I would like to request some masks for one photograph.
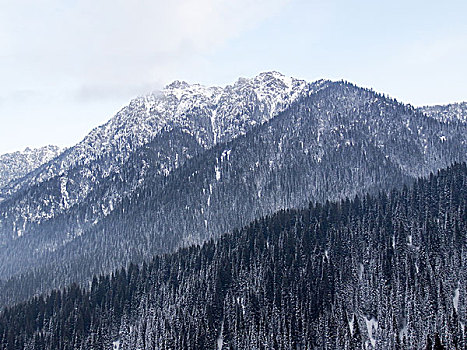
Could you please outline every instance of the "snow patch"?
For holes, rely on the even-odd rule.
[[[373,348],[374,347],[376,346],[376,340],[374,336],[378,328],[378,323],[376,319],[372,317],[373,318],[369,319],[365,316],[364,317],[365,321],[369,338],[369,339]]]
[[[358,275],[360,280],[362,280],[363,279],[364,267],[362,263],[359,264],[359,268]]]
[[[223,327],[224,325],[222,321],[220,333],[217,339],[217,350],[222,350],[223,346]]]
[[[454,292],[454,296],[452,300],[453,300],[453,305],[456,312],[457,314],[458,312],[459,296],[459,288],[460,287],[456,288]]]
[[[151,107],[152,108],[154,104],[152,100],[151,102],[147,97],[144,102],[144,106],[146,111],[146,113],[149,117],[151,111]]]
[[[61,177],[60,180],[60,188],[63,201],[63,206],[66,208],[70,207],[69,206],[69,195],[67,191],[67,187],[68,179],[65,177]]]
[[[115,350],[119,350],[120,348],[120,340],[117,340],[113,342],[112,345],[112,349]]]
[[[215,108],[210,116],[211,128],[213,135],[213,143],[216,144],[217,144],[217,132],[215,126],[216,118],[217,114],[217,110]]]
[[[402,322],[402,327],[399,333],[399,339],[402,340],[405,336],[407,339],[408,331],[407,320],[404,318]]]
[[[231,150],[224,150],[221,155],[221,162],[224,162],[224,160],[230,161],[230,156]]]
[[[352,337],[354,333],[354,323],[355,319],[353,314],[352,316],[349,322],[348,322],[351,335]]]

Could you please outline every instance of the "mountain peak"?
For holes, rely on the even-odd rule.
[[[262,72],[255,76],[251,78],[239,78],[236,83],[236,85],[250,84],[257,85],[257,84],[262,85],[267,88],[267,87],[271,87],[275,84],[282,84],[287,87],[292,87],[295,82],[305,82],[302,80],[291,77],[289,77],[277,71],[268,71],[266,72]]]
[[[185,81],[176,80],[171,83],[165,86],[164,90],[179,89],[187,88],[190,85]]]
[[[262,72],[257,75],[254,79],[255,80],[278,80],[285,81],[295,79],[291,77],[288,77],[280,72],[276,71],[265,71],[267,72]]]
[[[253,89],[261,100],[262,95],[276,92],[283,89],[283,92],[290,93],[292,89],[297,88],[301,89],[307,84],[306,81],[287,76],[277,71],[265,71],[267,72],[262,72],[255,76],[250,78],[241,77],[232,85],[228,85],[224,87],[212,86],[207,86],[195,83],[194,85],[182,80],[176,80],[165,86],[163,90],[160,93],[161,96],[166,96],[171,95],[176,97],[180,100],[182,97],[190,95],[203,95],[209,98],[215,96],[222,94],[226,89],[230,91],[230,89]],[[152,95],[158,96],[158,94],[150,94]]]
[[[185,97],[186,98],[210,98],[221,90],[221,88],[212,86],[207,86],[195,83],[196,84],[191,84],[184,81],[176,80],[166,86],[161,92],[160,96],[163,98],[169,96],[175,96],[179,100]]]

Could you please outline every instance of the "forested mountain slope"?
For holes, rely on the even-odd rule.
[[[347,83],[331,83],[314,93],[297,101],[294,105],[271,120],[232,140],[196,154],[166,176],[157,173],[158,144],[149,144],[134,154],[134,164],[146,163],[147,174],[135,190],[118,203],[98,221],[90,220],[101,207],[96,207],[102,192],[96,191],[81,204],[72,207],[62,215],[29,228],[32,233],[6,243],[0,251],[0,265],[4,280],[0,285],[4,304],[38,291],[73,281],[84,281],[94,274],[109,271],[118,266],[124,266],[131,261],[141,261],[155,254],[174,250],[178,247],[203,241],[242,226],[255,219],[281,209],[305,206],[310,200],[322,202],[341,198],[363,192],[396,187],[457,161],[465,161],[467,153],[467,126],[460,124],[448,124],[426,117],[412,108],[378,94]],[[196,142],[191,135],[174,128],[167,137],[175,148]],[[117,178],[98,187],[104,193],[122,178]],[[129,173],[142,170],[135,166],[124,168]]]
[[[412,186],[373,196],[368,195],[324,204],[310,204],[307,209],[282,211],[254,222],[247,227],[202,244],[182,249],[175,253],[155,257],[150,263],[118,270],[111,275],[95,278],[89,288],[81,288],[75,285],[6,309],[0,313],[0,349],[309,349],[433,349],[463,349],[467,346],[465,330],[466,316],[467,240],[467,167],[464,162],[415,182]]]

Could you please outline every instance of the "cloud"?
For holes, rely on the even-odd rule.
[[[286,4],[287,0],[230,1],[224,0],[163,0],[139,0],[65,1],[61,0],[19,1],[3,4],[0,16],[0,44],[5,54],[16,62],[17,75],[28,74],[27,84],[32,80],[55,83],[61,81],[76,83],[79,90],[82,85],[139,85],[160,82],[172,77],[180,65],[189,64],[192,58],[212,51],[276,13]]]
[[[123,85],[109,85],[101,84],[99,85],[84,85],[80,88],[76,90],[74,96],[77,102],[89,102],[106,100],[107,99],[116,100],[130,96],[143,95],[153,91],[158,91],[163,87],[158,84]]]

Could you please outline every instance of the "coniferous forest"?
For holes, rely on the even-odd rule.
[[[159,255],[142,264],[132,264],[109,275],[96,276],[88,286],[72,285],[6,308],[0,312],[0,349],[314,349],[467,349],[466,323],[467,237],[467,165],[460,163],[399,189],[372,195],[362,195],[336,202],[312,203],[306,209],[281,211],[253,222],[248,226],[223,235],[219,239],[181,249],[171,254]]]

